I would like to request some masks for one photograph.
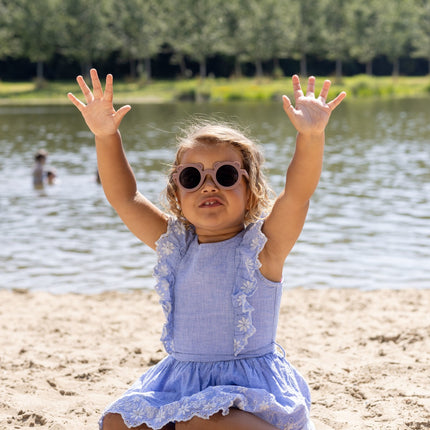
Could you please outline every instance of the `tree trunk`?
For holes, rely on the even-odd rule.
[[[373,74],[373,62],[372,60],[368,60],[370,61],[366,62],[366,74],[370,76]]]
[[[36,84],[35,82],[36,89],[40,89],[43,87],[44,79],[44,74],[43,70],[44,68],[44,64],[42,61],[38,61],[37,63],[36,78]]]
[[[137,75],[136,66],[136,61],[134,59],[130,58],[129,59],[130,77],[133,79],[135,79]]]
[[[144,67],[140,58],[139,60],[138,58],[137,63],[136,71],[138,79],[140,79],[142,76],[144,72]]]
[[[342,60],[338,59],[336,61],[336,71],[335,75],[336,77],[336,81],[337,83],[341,83],[342,79],[342,74],[343,76],[342,69]]]
[[[400,64],[399,58],[395,58],[393,61],[393,68],[392,75],[395,79],[396,78],[399,76]]]
[[[303,78],[306,78],[308,73],[307,70],[307,63],[306,54],[303,53],[301,57],[300,64],[300,73]]]
[[[273,60],[273,77],[276,78],[282,78],[284,75],[282,68],[281,70],[280,62],[278,57],[275,57]]]
[[[178,54],[179,58],[178,65],[179,63],[180,70],[180,74],[183,79],[186,79],[187,77],[187,69],[184,56],[182,54]]]
[[[200,61],[200,78],[203,80],[205,80],[207,74],[206,67],[206,60],[204,59]]]
[[[242,73],[241,64],[237,56],[235,59],[234,71],[234,75],[237,79],[238,78],[242,77]]]
[[[263,69],[261,60],[257,59],[256,61],[255,59],[256,73],[257,78],[259,78],[263,77]]]
[[[37,80],[39,81],[43,81],[44,77],[44,65],[43,61],[38,61],[37,64]]]
[[[149,82],[150,82],[152,78],[152,74],[151,59],[148,57],[147,57],[144,59],[145,63],[146,81]]]

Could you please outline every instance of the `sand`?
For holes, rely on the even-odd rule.
[[[2,290],[0,294],[0,429],[42,428],[55,430],[96,429],[99,416],[104,407],[121,394],[147,367],[163,358],[165,353],[159,340],[163,318],[155,292],[107,293],[92,296],[71,294],[57,295],[41,292],[12,291]],[[430,429],[430,290],[371,291],[345,290],[313,290],[296,289],[284,291],[277,341],[285,348],[289,360],[298,368],[308,381],[312,391],[313,405],[311,413],[319,429],[356,429],[413,430]]]

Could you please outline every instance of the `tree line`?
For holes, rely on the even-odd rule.
[[[121,64],[123,75],[148,79],[159,75],[154,63],[173,68],[181,77],[189,77],[194,74],[204,78],[208,75],[208,67],[216,58],[217,68],[209,67],[210,73],[240,76],[252,71],[257,77],[269,72],[273,76],[283,75],[286,62],[296,62],[300,75],[307,76],[310,60],[329,63],[337,77],[343,76],[345,64],[359,64],[367,74],[373,74],[376,61],[382,57],[389,63],[393,76],[401,73],[400,60],[410,63],[419,61],[421,74],[430,73],[430,0],[184,0],[99,0],[95,3],[84,0],[0,0],[0,79],[6,74],[18,76],[22,67],[32,68],[39,80],[44,78],[48,68],[61,64],[57,78],[68,77],[69,70],[77,69],[84,74],[95,64]]]

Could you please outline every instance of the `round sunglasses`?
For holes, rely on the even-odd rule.
[[[236,161],[226,161],[224,162],[216,162],[213,169],[204,169],[204,166],[200,163],[188,163],[178,165],[172,177],[179,188],[186,192],[192,192],[198,190],[202,185],[207,175],[210,175],[217,187],[224,190],[230,190],[239,185],[242,175],[249,179],[249,176],[246,170],[240,167],[240,162]]]

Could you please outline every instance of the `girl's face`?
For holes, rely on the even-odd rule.
[[[177,197],[184,216],[195,228],[200,242],[215,242],[228,239],[234,236],[244,228],[244,221],[245,213],[248,208],[248,201],[249,193],[246,178],[242,176],[239,185],[233,189],[227,190],[222,189],[217,186],[210,175],[206,175],[203,183],[200,188],[192,192],[188,192],[178,188]],[[238,161],[243,169],[242,158],[240,152],[229,144],[201,144],[186,151],[180,160],[181,164],[192,163],[202,163],[204,169],[212,169],[216,162]]]

